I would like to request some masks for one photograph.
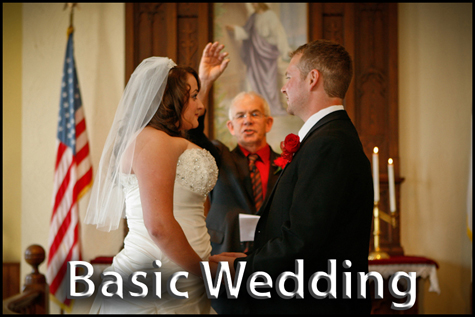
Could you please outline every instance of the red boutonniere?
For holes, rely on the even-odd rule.
[[[280,145],[282,152],[281,156],[275,160],[274,159],[274,164],[278,166],[278,168],[275,173],[277,173],[283,169],[287,164],[288,163],[292,161],[294,155],[298,150],[300,147],[300,140],[299,136],[291,133],[291,134],[287,135],[284,141],[282,141]]]

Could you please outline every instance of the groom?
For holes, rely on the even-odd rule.
[[[315,313],[319,314],[336,313],[356,314],[360,313],[369,314],[372,309],[368,291],[365,299],[358,298],[358,272],[368,273],[368,257],[373,205],[373,188],[370,163],[364,152],[357,132],[343,106],[343,101],[352,77],[352,59],[342,46],[326,40],[318,40],[299,47],[291,56],[291,61],[286,72],[286,83],[281,90],[287,98],[289,114],[298,116],[305,122],[298,134],[300,141],[300,146],[285,167],[268,201],[262,208],[262,216],[256,228],[254,246],[250,253],[224,253],[210,257],[210,261],[228,261],[233,275],[239,263],[246,264],[240,296],[247,300],[247,313]],[[303,288],[302,298],[284,299],[277,283],[277,277],[284,272],[297,273],[297,259],[303,259],[303,283],[296,282],[292,279],[287,279],[283,288],[288,292],[296,291],[300,283]],[[268,273],[272,280],[272,287],[256,288],[259,293],[270,292],[270,299],[257,299],[249,294],[245,286],[251,274],[258,271]],[[316,271],[336,276],[334,280],[322,278],[312,288],[311,277]],[[350,298],[345,298],[344,278],[350,274]],[[319,297],[315,295],[318,291],[325,295]],[[330,260],[336,264],[331,267]]]

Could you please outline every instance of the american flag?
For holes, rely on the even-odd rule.
[[[66,274],[68,261],[81,260],[79,233],[79,216],[78,201],[88,190],[92,185],[92,166],[89,154],[89,145],[86,130],[85,118],[79,88],[75,64],[73,48],[73,31],[68,31],[68,40],[64,65],[61,92],[57,136],[57,150],[54,179],[53,210],[50,224],[48,260],[47,265],[47,280],[50,287],[51,298],[63,309],[70,312],[72,308],[72,301],[66,297],[67,291],[67,281]]]

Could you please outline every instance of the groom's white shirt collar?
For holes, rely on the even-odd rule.
[[[344,110],[344,107],[341,105],[334,105],[336,106],[331,106],[323,109],[314,114],[305,122],[301,128],[298,133],[300,139],[300,143],[303,140],[310,130],[317,122],[327,115],[333,112],[340,110]]]

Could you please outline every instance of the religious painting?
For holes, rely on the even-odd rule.
[[[236,141],[227,128],[226,123],[229,119],[228,112],[231,101],[239,93],[243,91],[255,91],[264,97],[268,103],[274,122],[272,129],[267,135],[267,141],[276,152],[281,152],[280,143],[288,133],[297,134],[303,123],[300,118],[288,114],[286,110],[287,104],[285,97],[280,91],[285,82],[285,72],[290,60],[289,53],[308,41],[307,31],[308,27],[308,3],[214,3],[214,41],[218,41],[225,45],[225,51],[229,53],[230,62],[226,70],[215,83],[214,90],[214,138],[220,140],[232,149],[236,146]]]

